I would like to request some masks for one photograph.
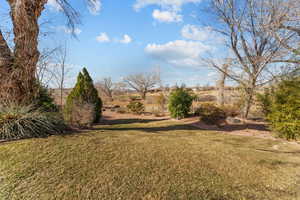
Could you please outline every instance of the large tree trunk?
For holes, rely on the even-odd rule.
[[[5,95],[1,94],[1,101],[13,101],[17,103],[29,103],[34,98],[38,91],[37,87],[38,85],[35,76],[37,63],[39,58],[38,43],[39,27],[38,20],[43,10],[47,0],[8,0],[11,10],[11,17],[13,25],[14,39],[14,44],[13,61],[11,64],[3,63],[1,72],[1,77],[5,77],[0,80],[1,90],[5,91]],[[4,56],[0,53],[0,60],[3,60]],[[2,44],[0,48],[4,48],[4,46]],[[0,36],[0,42],[3,37]]]
[[[11,69],[13,63],[13,59],[11,51],[7,44],[6,40],[5,39],[0,29],[0,99],[4,99],[9,96],[9,91],[6,89],[9,83],[9,82],[5,81],[8,79]]]

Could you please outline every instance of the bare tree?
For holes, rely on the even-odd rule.
[[[95,84],[97,88],[99,88],[101,92],[102,92],[111,100],[109,101],[113,101],[113,92],[115,88],[115,84],[113,83],[111,78],[109,77],[105,78],[104,78],[100,81]]]
[[[114,84],[114,94],[117,95],[124,94],[124,93],[126,90],[127,84],[123,82],[117,82],[115,83]]]
[[[56,53],[56,61],[53,67],[54,67],[52,72],[53,76],[52,82],[60,91],[60,105],[63,106],[63,98],[64,94],[63,94],[65,86],[65,83],[71,71],[71,67],[66,63],[67,61],[67,45],[60,47]]]
[[[37,81],[42,84],[46,86],[48,86],[53,78],[52,65],[54,63],[54,59],[56,52],[59,48],[57,47],[52,49],[46,48],[45,48],[41,50],[39,60],[37,64],[36,77]]]
[[[64,46],[60,46],[50,50],[49,49],[45,49],[41,52],[39,61],[37,65],[36,77],[40,84],[41,84],[48,87],[48,86],[53,87],[59,89],[60,93],[60,105],[63,105],[63,93],[65,86],[66,81],[69,77],[71,71],[71,67],[67,64],[67,47],[65,44]]]
[[[19,103],[30,103],[36,94],[36,88],[38,85],[36,79],[37,64],[39,59],[40,53],[38,49],[39,24],[38,21],[43,11],[48,0],[6,0],[10,8],[10,19],[11,19],[14,36],[13,44],[13,49],[9,48],[7,40],[3,37],[3,33],[0,29],[0,83],[1,87],[0,96],[0,100],[5,101],[15,101]],[[55,0],[61,9],[60,9],[67,17],[69,27],[74,30],[75,24],[79,23],[79,14],[75,11],[67,0]],[[90,4],[92,4],[97,0],[89,0]]]
[[[265,0],[264,3],[264,7],[269,10],[272,16],[270,23],[265,25],[268,29],[269,33],[277,40],[279,44],[283,46],[286,51],[290,52],[287,57],[278,60],[274,60],[274,62],[284,62],[289,63],[300,64],[300,5],[300,0],[284,0],[286,1],[278,0]]]
[[[138,74],[127,76],[128,77],[124,78],[124,82],[132,89],[136,90],[140,95],[143,100],[147,99],[146,98],[146,96],[150,89],[154,88],[156,86],[160,83],[160,79],[159,74],[155,73],[140,73],[142,74]]]
[[[212,25],[214,30],[224,35],[228,49],[232,52],[234,57],[232,64],[227,72],[222,68],[222,63],[221,65],[213,59],[202,59],[207,63],[216,68],[220,71],[239,84],[243,88],[245,95],[245,104],[244,117],[247,118],[251,107],[256,88],[261,85],[269,81],[267,73],[269,68],[274,68],[278,66],[272,64],[273,60],[283,57],[282,47],[272,35],[268,33],[266,24],[271,24],[272,14],[264,9],[264,0],[212,0],[210,13],[216,20],[216,24]]]

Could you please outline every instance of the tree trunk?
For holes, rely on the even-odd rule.
[[[148,93],[144,91],[142,92],[141,93],[141,98],[144,100],[146,100],[146,93]]]
[[[11,11],[10,13],[13,25],[14,39],[14,51],[11,65],[7,64],[4,56],[0,53],[0,59],[3,63],[0,63],[1,69],[1,77],[5,77],[0,80],[1,89],[6,91],[5,96],[1,95],[1,100],[8,101],[13,101],[17,103],[29,103],[34,98],[38,91],[37,88],[38,84],[35,76],[37,63],[39,58],[38,43],[39,27],[38,20],[43,10],[47,0],[8,0]],[[4,41],[1,33],[0,38],[1,43],[0,48],[6,49]],[[7,55],[8,51],[6,50],[4,54]]]
[[[255,87],[253,85],[252,87],[248,88],[245,89],[246,96],[244,110],[243,118],[246,119],[248,118],[250,110],[252,106],[253,99]]]
[[[12,59],[11,51],[7,44],[6,40],[5,40],[3,35],[0,29],[0,68],[1,70],[5,70],[9,68],[11,65],[13,60]],[[1,76],[2,74],[2,73],[0,74]]]
[[[220,72],[220,78],[217,82],[218,93],[217,102],[218,100],[218,105],[223,106],[224,106],[225,102],[225,86],[226,76],[227,78],[226,74],[228,70],[229,65],[228,64],[224,64],[222,67],[222,70],[225,72]]]
[[[7,44],[6,40],[5,40],[1,31],[0,29],[0,86],[1,84],[0,91],[0,99],[5,99],[8,95],[9,97],[9,91],[7,91],[7,88],[9,84],[9,82],[4,82],[9,76],[12,67],[13,61],[13,59],[11,51]]]

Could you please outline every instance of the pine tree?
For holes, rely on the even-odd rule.
[[[102,106],[102,102],[100,98],[99,97],[97,89],[94,86],[93,81],[88,72],[86,68],[83,68],[84,85],[85,97],[86,98],[85,101],[94,105],[95,107],[95,122],[99,122],[100,118],[101,118]]]
[[[93,122],[99,122],[99,121],[101,117],[102,106],[102,102],[98,95],[98,91],[96,89],[93,84],[93,81],[88,72],[86,68],[83,68],[82,72],[80,72],[77,78],[77,82],[75,86],[67,98],[66,104],[64,110],[65,117],[67,121],[71,121],[72,119],[72,111],[76,106],[80,105],[89,104],[93,105],[94,109],[94,118]]]

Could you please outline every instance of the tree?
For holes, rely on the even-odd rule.
[[[40,54],[38,48],[39,25],[38,21],[43,11],[44,11],[47,0],[7,0],[7,2],[10,7],[10,15],[14,36],[13,49],[10,49],[1,29],[0,30],[0,86],[0,101],[13,101],[20,103],[28,104],[35,98],[38,85],[35,75],[36,75],[37,65]],[[80,23],[78,19],[79,14],[75,11],[67,0],[55,0],[61,9],[60,10],[67,16],[68,22],[68,26],[73,30],[76,23]],[[97,0],[89,0],[91,5]]]
[[[178,119],[184,118],[185,117],[189,114],[192,103],[194,98],[184,87],[179,87],[181,88],[177,88],[173,91],[171,93],[169,97],[169,103],[168,108],[171,114],[171,117]]]
[[[111,100],[109,101],[113,101],[113,92],[115,88],[115,84],[113,83],[111,78],[109,76],[108,78],[104,78],[100,81],[96,83],[96,87],[100,89],[100,91],[101,91]]]
[[[65,86],[65,84],[70,75],[71,69],[71,68],[67,63],[67,47],[66,45],[62,45],[53,49],[49,49],[47,48],[42,50],[37,66],[36,77],[39,83],[45,86],[55,87],[55,88],[59,89],[60,93],[60,104],[62,107],[63,103],[63,93]]]
[[[284,50],[290,53],[287,57],[281,58],[283,59],[274,60],[274,62],[283,62],[287,63],[300,64],[300,22],[300,1],[296,0],[284,0],[286,1],[278,0],[268,0],[264,2],[264,7],[268,9],[272,14],[272,18],[271,23],[267,24],[266,25],[268,32],[276,39],[278,43],[284,47]]]
[[[63,93],[65,86],[65,82],[71,70],[71,68],[66,64],[67,60],[67,49],[66,45],[61,47],[60,47],[56,53],[56,61],[54,65],[53,72],[52,70],[53,77],[52,81],[55,86],[60,90],[60,105],[63,106]]]
[[[98,93],[96,89],[93,84],[93,82],[86,68],[83,68],[82,72],[80,72],[77,78],[77,82],[75,86],[67,98],[66,104],[64,109],[67,122],[68,121],[72,121],[72,109],[75,107],[82,105],[92,105],[94,110],[94,117],[93,122],[99,122],[100,118],[101,118],[102,108],[102,102],[98,95]]]
[[[42,49],[40,53],[39,60],[37,66],[36,74],[36,78],[38,82],[45,86],[48,86],[53,78],[52,67],[53,60],[54,56],[58,50],[57,46],[56,48],[51,49],[47,48]]]
[[[132,89],[136,90],[140,95],[143,100],[147,99],[146,98],[146,94],[150,91],[149,90],[153,88],[160,83],[160,79],[159,74],[155,73],[143,73],[145,74],[140,73],[142,74],[137,74],[128,76],[124,78],[124,81],[127,85],[129,87]]]
[[[243,89],[245,96],[244,117],[247,118],[253,102],[253,98],[255,94],[255,90],[260,86],[270,81],[270,77],[268,73],[272,70],[269,69],[279,67],[272,62],[287,55],[282,51],[282,47],[272,35],[268,32],[266,24],[270,24],[272,19],[272,13],[265,10],[263,6],[263,0],[212,0],[210,13],[216,20],[216,24],[212,25],[214,30],[224,35],[228,49],[233,53],[233,57],[231,65],[227,72],[222,68],[222,64],[218,64],[214,59],[202,59],[207,63],[220,71],[239,84]]]

